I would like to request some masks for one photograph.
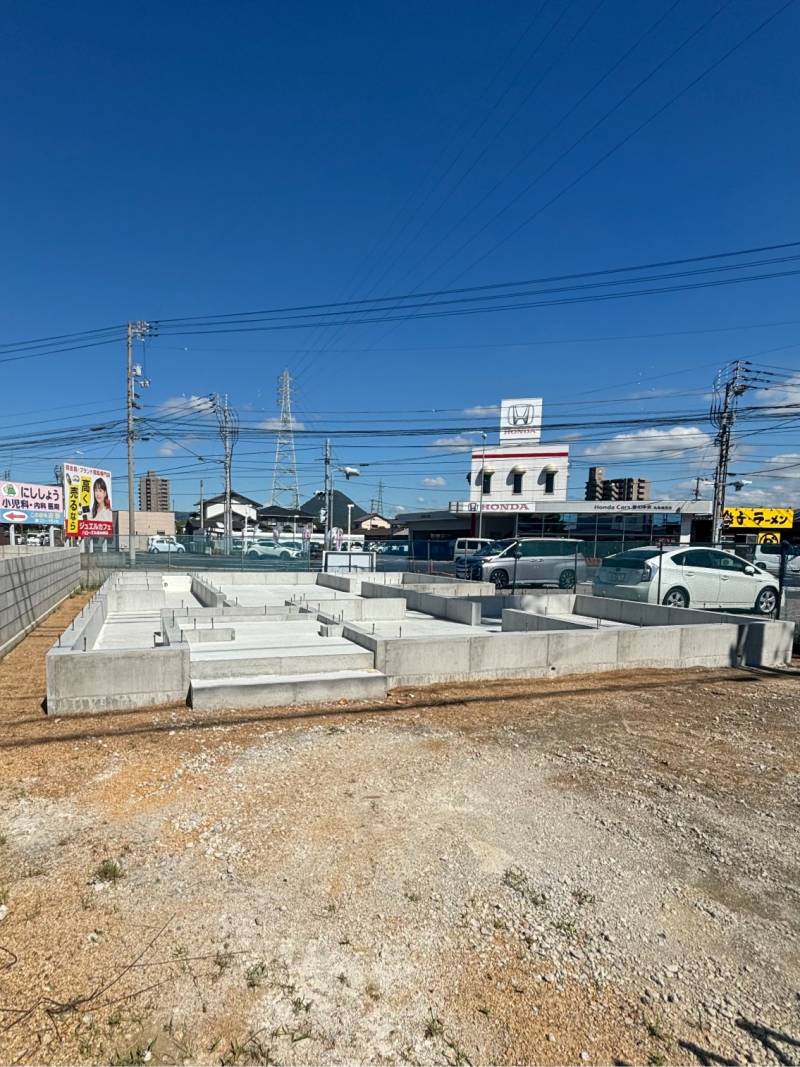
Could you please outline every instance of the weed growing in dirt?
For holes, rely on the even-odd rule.
[[[9,899],[9,890],[6,888],[0,888],[0,906],[7,904]]]
[[[233,956],[228,950],[218,950],[214,957],[214,964],[219,971],[220,975],[228,969],[233,961]]]
[[[4,833],[0,833],[0,847],[5,846],[7,843],[7,837]]]
[[[426,1024],[424,1032],[425,1037],[431,1039],[441,1036],[444,1032],[444,1024],[438,1017],[433,1015],[432,1010],[430,1016],[430,1017]]]
[[[572,896],[578,905],[582,906],[596,903],[596,896],[592,893],[582,887],[578,887],[572,891]]]
[[[297,996],[292,999],[292,1008],[295,1014],[307,1013],[310,1009],[313,1002],[304,1000],[302,996]]]
[[[565,918],[559,918],[553,925],[555,930],[562,935],[568,938],[574,938],[577,933],[577,927],[575,922],[573,919]]]
[[[113,1067],[135,1067],[135,1065],[143,1065],[150,1060],[152,1044],[145,1046],[137,1046],[123,1053],[117,1055],[109,1061]]]
[[[543,907],[548,903],[546,894],[534,888],[525,872],[519,866],[513,866],[506,869],[503,875],[503,883],[524,899],[528,904],[538,907]]]
[[[421,898],[420,894],[415,891],[411,890],[412,891],[406,891],[404,895],[409,902],[415,903],[420,902]]]
[[[114,859],[106,858],[99,864],[94,873],[94,881],[115,884],[125,875],[120,864]]]
[[[381,996],[381,992],[377,983],[371,980],[366,984],[365,991],[368,997],[375,1001],[379,1000]]]
[[[337,975],[337,980],[341,985],[346,986],[350,986],[350,982],[346,975],[342,972]]]
[[[245,973],[245,977],[248,988],[257,988],[267,976],[268,971],[267,966],[263,961],[259,961],[248,967]]]

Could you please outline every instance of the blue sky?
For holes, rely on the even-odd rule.
[[[2,65],[2,230],[0,343],[145,319],[212,314],[554,275],[779,243],[799,238],[796,46],[800,4],[793,4],[690,91],[548,207],[553,198],[774,10],[781,0],[658,0],[547,0],[539,4],[157,4],[5,5]],[[382,477],[387,510],[435,506],[463,496],[465,461],[443,427],[506,396],[543,395],[547,420],[574,421],[572,493],[580,497],[587,464],[653,477],[658,494],[683,493],[692,477],[713,466],[702,413],[716,366],[749,353],[790,376],[800,374],[800,321],[796,277],[666,295],[395,324],[152,339],[147,345],[148,415],[174,407],[177,398],[226,391],[248,426],[274,419],[276,379],[285,366],[297,375],[296,416],[303,429],[413,425],[424,409],[444,439],[336,439],[337,462],[371,464],[347,488],[367,507]],[[125,490],[123,445],[91,449],[84,425],[123,409],[124,345],[6,364],[2,466],[17,477],[49,479],[62,453],[8,446],[25,425],[76,425],[74,456],[114,471],[117,502]],[[800,460],[796,431],[791,424],[743,443],[736,470],[786,465],[783,475],[753,477],[753,502],[796,497],[791,460]],[[220,486],[219,463],[201,463],[175,443],[156,438],[138,444],[137,470],[153,467],[171,476],[178,509]],[[625,410],[638,419],[653,411],[686,413],[674,452],[657,432],[630,440],[581,430],[581,418]],[[270,495],[273,445],[268,437],[237,446],[235,487],[262,500]],[[321,441],[297,435],[303,496],[321,486]],[[559,156],[663,60],[663,67],[563,159]],[[659,18],[658,26],[555,130],[548,132]],[[778,402],[800,400],[800,384],[791,381],[768,395]],[[190,438],[181,442],[208,459],[214,447]],[[696,35],[670,60],[671,51],[697,29]]]

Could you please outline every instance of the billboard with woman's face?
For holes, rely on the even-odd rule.
[[[91,538],[113,538],[113,520],[111,490],[111,475],[109,471],[64,463],[65,528],[66,537]]]

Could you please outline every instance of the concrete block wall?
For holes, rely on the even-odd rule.
[[[80,554],[77,549],[61,548],[51,550],[30,548],[28,552],[18,554],[4,553],[0,558],[0,658],[4,655],[59,603],[80,587]]]

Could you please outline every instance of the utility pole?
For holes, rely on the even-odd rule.
[[[299,489],[294,438],[294,423],[292,411],[292,378],[287,368],[278,378],[278,402],[280,413],[280,420],[276,438],[276,446],[271,499],[271,505],[281,505],[284,497],[288,496],[289,500],[288,507],[296,511],[299,507]]]
[[[725,502],[725,493],[731,449],[732,437],[739,397],[750,387],[747,378],[749,361],[735,360],[719,371],[714,382],[714,395],[710,413],[711,421],[718,428],[715,443],[718,450],[717,462],[715,471],[712,516],[712,543],[719,543]]]
[[[200,530],[204,532],[204,483],[203,479],[200,479]]]
[[[133,340],[143,341],[152,332],[150,323],[142,321],[129,321],[127,325],[127,388],[126,392],[127,412],[127,457],[129,565],[134,567],[136,556],[135,536],[134,463],[134,452],[135,430],[134,410],[137,406],[135,387],[138,382],[144,389],[150,385],[149,380],[143,377],[141,366],[133,363]]]
[[[482,452],[481,473],[480,492],[479,509],[477,537],[482,539],[483,525],[483,500],[486,474],[485,473],[485,459],[487,434],[483,431],[482,436]]]
[[[325,512],[324,539],[324,545],[326,549],[330,549],[330,533],[332,526],[332,494],[331,442],[330,439],[326,439],[324,451],[324,490]]]
[[[384,483],[382,479],[378,481],[377,492],[377,497],[372,502],[372,506],[371,510],[382,516],[384,507]]]
[[[218,420],[220,436],[222,440],[224,455],[223,459],[224,479],[224,514],[223,518],[224,538],[224,551],[227,556],[231,554],[233,526],[232,519],[231,482],[232,460],[233,447],[239,435],[239,423],[237,414],[229,405],[227,393],[221,397],[216,393],[213,398],[213,406]]]

